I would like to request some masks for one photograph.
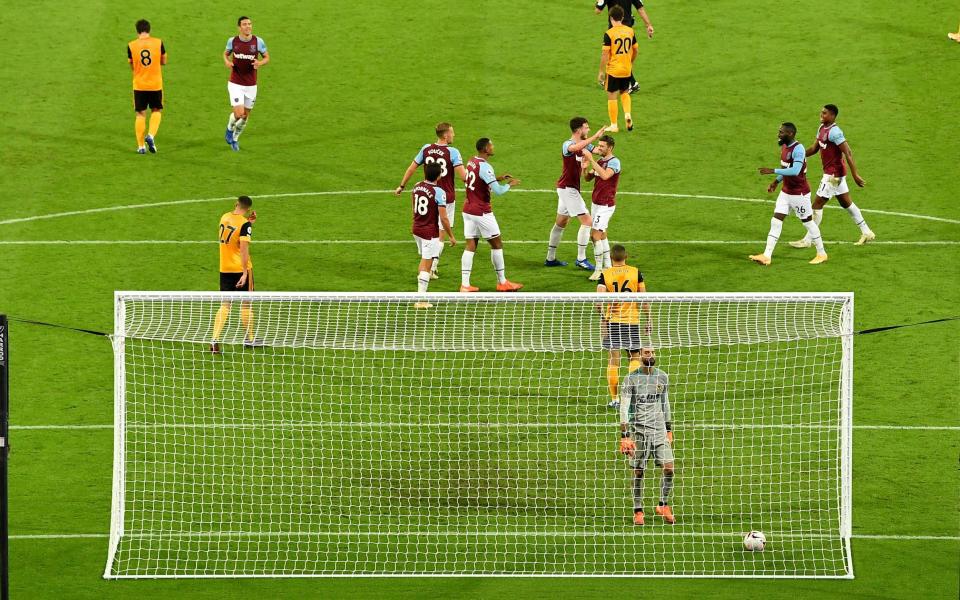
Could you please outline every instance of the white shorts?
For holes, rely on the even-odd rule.
[[[455,204],[452,202],[445,204],[447,217],[452,231],[455,223]],[[440,227],[442,233],[443,231],[442,221],[438,218],[438,223]]]
[[[500,230],[496,219],[494,213],[487,213],[481,216],[479,216],[463,213],[464,227],[464,239],[477,239],[482,238],[488,240],[500,236]]]
[[[231,104],[231,106],[236,107],[242,105],[248,109],[252,109],[256,100],[257,94],[257,86],[245,86],[233,83],[228,81],[228,93]]]
[[[816,195],[823,198],[829,199],[839,195],[848,193],[849,189],[847,185],[845,176],[837,178],[834,175],[824,174],[819,187],[818,187]]]
[[[592,228],[598,231],[606,231],[610,220],[616,210],[616,206],[601,205],[595,204],[592,207],[592,213],[593,217]]]
[[[557,188],[558,202],[557,214],[564,216],[578,216],[582,214],[589,214],[584,200],[579,190],[570,187],[566,188]]]
[[[430,239],[425,239],[418,236],[414,235],[414,239],[416,243],[421,259],[427,260],[431,260],[440,256],[441,243],[439,237]]]
[[[801,195],[790,195],[781,191],[777,199],[775,209],[775,213],[784,214],[789,214],[791,208],[796,215],[801,220],[812,216],[812,207],[809,193]]]

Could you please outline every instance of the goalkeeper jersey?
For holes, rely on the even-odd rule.
[[[650,373],[645,373],[642,368],[628,374],[620,384],[620,401],[621,423],[631,423],[635,428],[643,429],[648,433],[666,433],[666,424],[671,421],[668,393],[669,382],[667,374],[654,366]]]

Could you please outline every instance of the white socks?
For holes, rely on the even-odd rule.
[[[231,111],[228,122],[227,129],[233,132],[235,128],[235,126],[237,119],[234,113],[232,112]]]
[[[772,254],[782,231],[783,222],[772,216],[770,229],[768,236],[766,248],[763,254],[768,258],[772,258]],[[819,229],[817,229],[817,235],[819,240]],[[820,243],[822,247],[822,239]]]
[[[823,216],[823,209],[813,209],[813,222],[819,226],[822,220]],[[809,232],[802,238],[807,242],[812,242],[811,237]]]
[[[612,261],[610,255],[610,249],[609,238],[602,239],[603,249],[603,264],[604,268],[612,268]]]
[[[590,239],[590,235],[591,227],[581,224],[577,236],[577,261],[581,261],[586,260],[586,249]]]
[[[470,279],[475,252],[465,250],[462,255],[461,262],[461,285],[466,287],[470,285]]]
[[[844,209],[847,211],[854,222],[860,229],[861,233],[866,234],[871,230],[866,223],[859,208],[853,203]]]
[[[502,247],[501,249],[491,249],[491,260],[493,264],[498,283],[502,284],[506,281],[505,272],[505,265]]]
[[[236,139],[240,136],[244,129],[247,122],[247,118],[241,118],[236,120],[233,137]]]
[[[809,221],[803,222],[803,224],[807,230],[811,240],[815,247],[818,255],[824,255],[825,254],[824,246],[819,227],[814,218]]]
[[[594,240],[594,247],[595,269],[597,271],[602,271],[604,263],[605,240],[600,240]]]
[[[430,281],[430,271],[420,271],[418,275],[418,293],[427,293]]]
[[[436,273],[437,272],[439,260],[442,255],[445,245],[442,241],[440,245],[438,257],[434,258],[432,263],[431,272]]]
[[[556,259],[557,248],[562,238],[564,229],[554,224],[550,232],[548,248],[546,260],[551,261]]]

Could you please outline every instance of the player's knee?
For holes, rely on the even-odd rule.
[[[805,218],[801,218],[801,221],[804,223],[811,222],[813,219],[812,215]]]
[[[773,217],[778,220],[783,221],[785,220],[786,216],[786,214],[780,213],[774,213]]]
[[[674,474],[674,468],[672,463],[668,463],[663,466],[663,473],[665,476],[672,477]]]
[[[636,479],[642,479],[644,476],[644,469],[634,469],[634,474]]]

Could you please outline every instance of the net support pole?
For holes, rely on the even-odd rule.
[[[114,453],[112,498],[111,503],[111,519],[108,555],[103,577],[109,579],[124,526],[125,484],[125,389],[125,304],[120,294],[115,294],[115,323],[112,341],[115,359],[114,364]]]
[[[841,310],[841,335],[842,339],[840,423],[841,449],[841,482],[840,535],[844,545],[847,577],[854,578],[851,548],[852,524],[852,418],[853,388],[854,300],[852,292]]]
[[[7,600],[9,596],[8,497],[8,470],[9,440],[8,434],[9,428],[8,420],[9,414],[9,333],[7,316],[0,314],[0,580],[0,599]]]

